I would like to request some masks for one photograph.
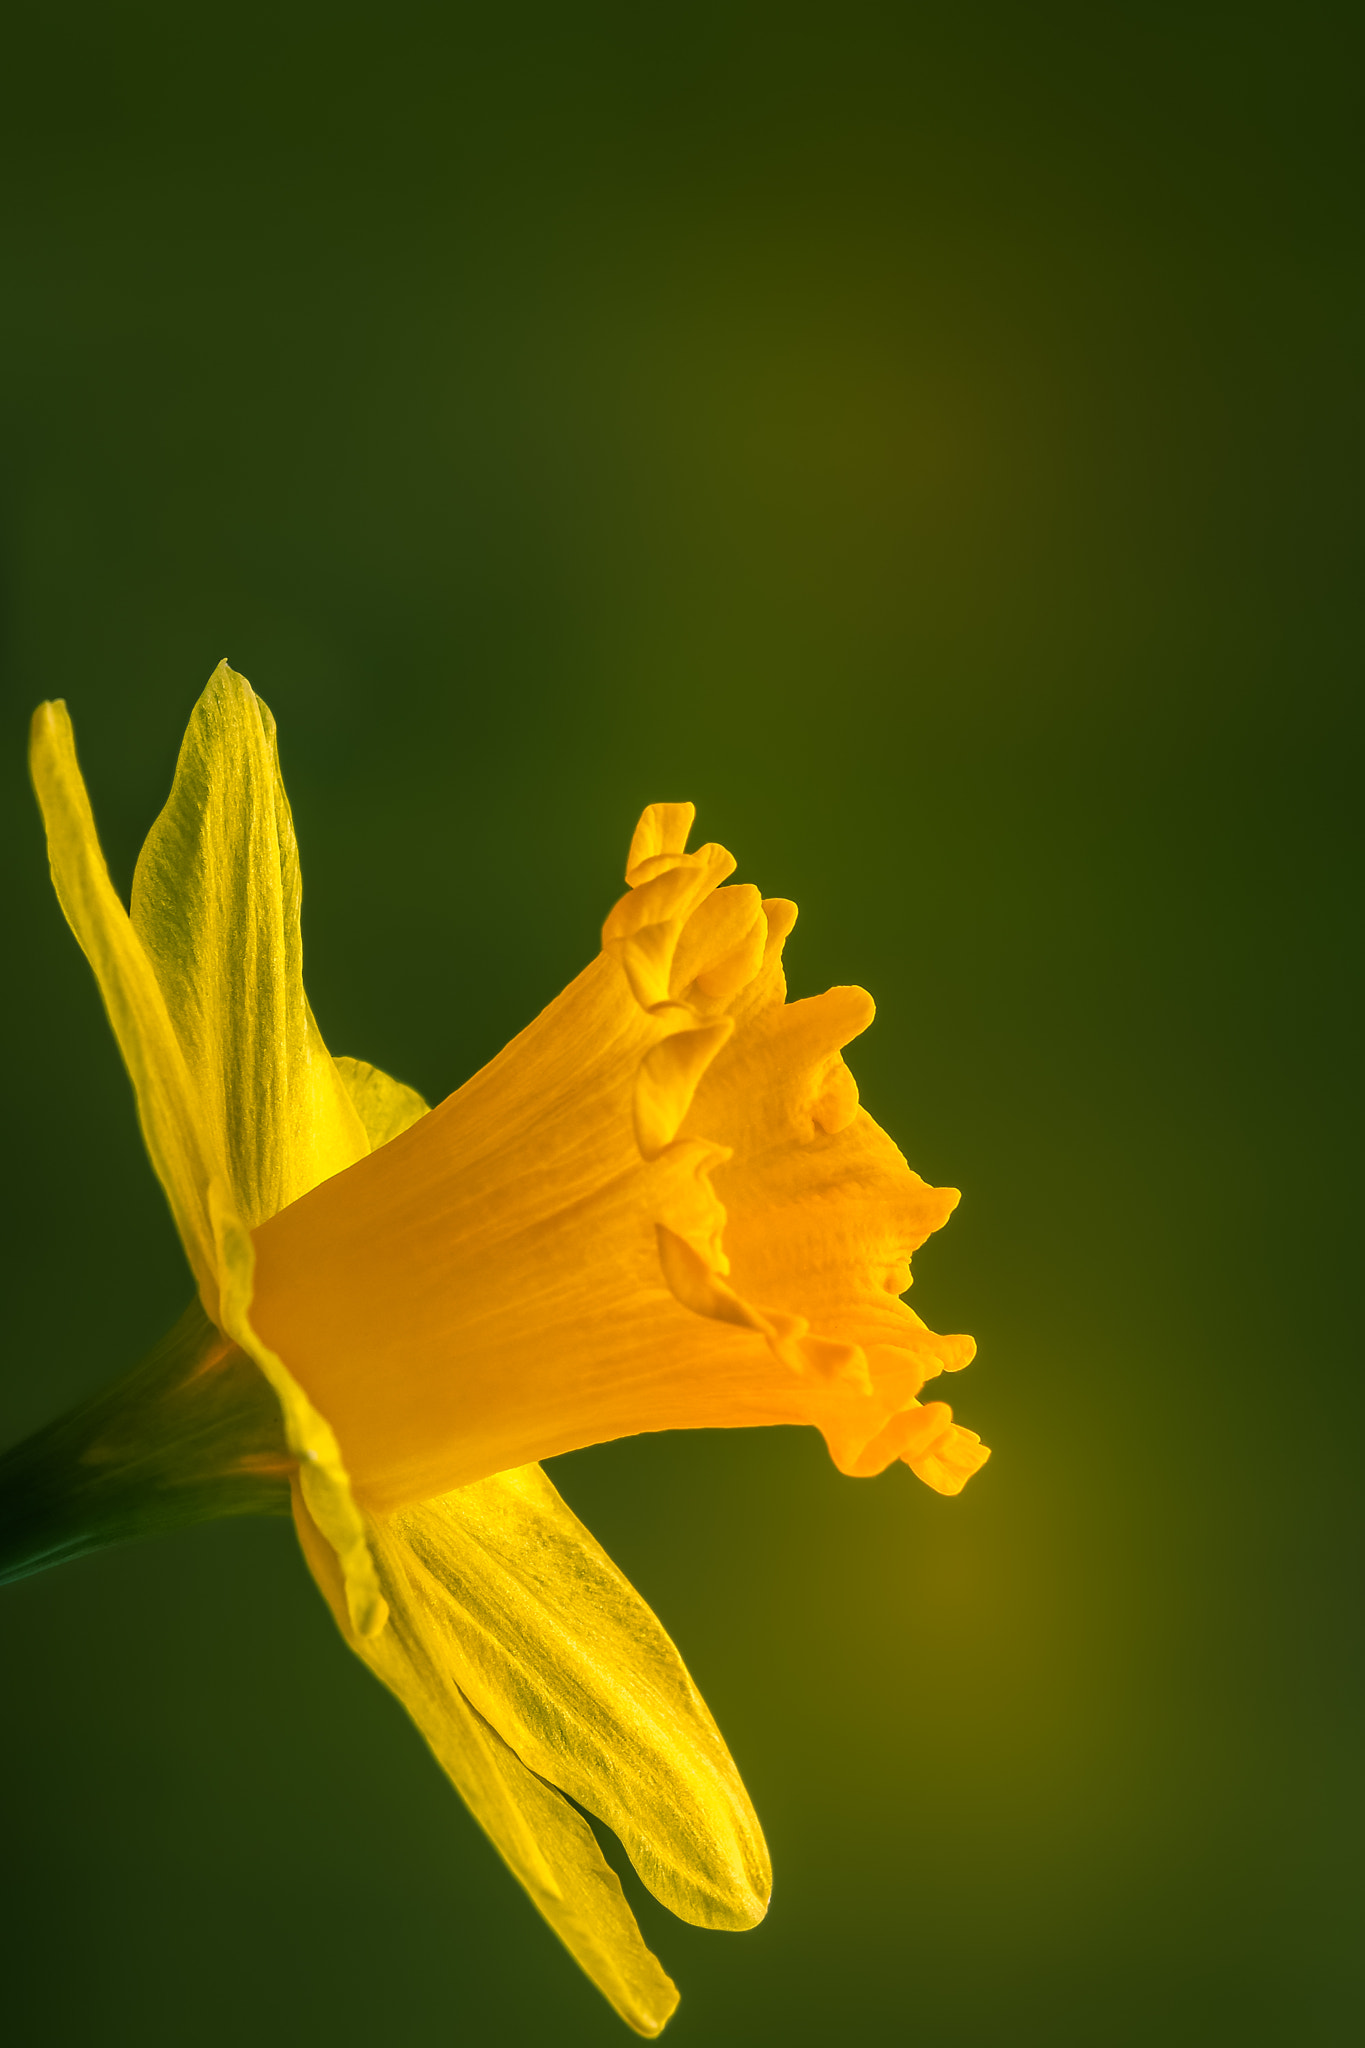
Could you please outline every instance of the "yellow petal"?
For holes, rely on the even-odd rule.
[[[170,797],[138,860],[131,919],[114,890],[101,854],[64,704],[43,705],[33,719],[31,758],[59,901],[95,972],[134,1088],[147,1148],[168,1196],[208,1316],[252,1357],[275,1391],[309,1506],[340,1559],[355,1627],[364,1634],[383,1626],[385,1610],[333,1430],[251,1322],[254,1255],[248,1225],[370,1150],[365,1126],[319,1036],[300,981],[298,859],[275,753],[273,720],[243,680],[221,664],[192,715]],[[369,1069],[361,1092],[391,1120],[410,1116],[420,1099]]]
[[[361,1638],[370,1638],[384,1627],[388,1610],[379,1588],[366,1522],[354,1502],[348,1475],[333,1432],[277,1355],[260,1338],[251,1320],[254,1256],[250,1234],[231,1208],[223,1183],[216,1181],[209,1187],[220,1285],[219,1326],[251,1357],[279,1398],[289,1448],[299,1462],[296,1484],[314,1525],[332,1548],[343,1586],[350,1628]]]
[[[330,1419],[366,1506],[386,1513],[568,1449],[646,1430],[808,1421],[821,1429],[837,1464],[851,1474],[877,1469],[891,1419],[909,1409],[927,1378],[968,1363],[971,1339],[937,1336],[901,1301],[912,1251],[949,1216],[957,1193],[927,1186],[859,1104],[841,1049],[872,1019],[871,998],[854,987],[788,1005],[780,958],[795,907],[721,885],[734,863],[722,847],[683,851],[687,807],[662,805],[645,814],[631,850],[631,892],[606,918],[601,956],[484,1070],[412,1128],[258,1229],[256,1326]],[[942,1449],[892,1449],[940,1491],[961,1482],[971,1465],[943,1404],[934,1404]]]
[[[332,1548],[320,1538],[306,1509],[296,1496],[296,1519],[304,1552],[349,1642],[407,1709],[461,1796],[571,1954],[632,2028],[648,2038],[658,2034],[679,2001],[676,1989],[645,1945],[615,1875],[608,1866],[588,1826],[560,1795],[524,1764],[464,1695],[452,1668],[448,1633],[453,1603],[396,1533],[377,1545],[382,1585],[391,1609],[390,1625],[372,1639],[358,1639],[349,1619]]]
[[[693,1924],[732,1929],[754,1926],[766,1911],[772,1873],[759,1824],[715,1724],[657,1618],[569,1509],[538,1465],[502,1474],[386,1519],[375,1533],[388,1583],[405,1580],[434,1654],[442,1653],[459,1688],[529,1766],[613,1828],[645,1883],[668,1908]]]
[[[316,1026],[303,989],[299,916],[301,884],[292,820],[280,775],[273,717],[247,683],[222,662],[195,707],[181,749],[171,793],[139,856],[132,891],[131,922],[155,970],[195,1092],[199,1116],[210,1132],[237,1213],[252,1227],[369,1151],[365,1130]]]
[[[336,1056],[334,1063],[363,1126],[370,1150],[375,1150],[409,1128],[429,1111],[429,1106],[415,1090],[389,1076],[371,1064],[344,1056]]]
[[[33,779],[44,818],[53,883],[64,914],[93,969],[135,1092],[140,1123],[150,1158],[165,1191],[207,1313],[217,1321],[218,1291],[213,1228],[208,1209],[209,1183],[224,1172],[210,1123],[206,1120],[157,975],[110,880],[75,753],[74,737],[65,704],[60,701],[40,705],[32,721],[30,760]]]
[[[662,856],[683,854],[695,817],[695,806],[690,803],[675,804],[659,803],[648,806],[642,815],[633,836],[626,864],[626,881],[633,886],[648,877],[654,863]]]

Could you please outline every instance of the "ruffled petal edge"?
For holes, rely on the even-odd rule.
[[[787,898],[760,899],[751,887],[720,888],[737,864],[727,849],[711,843],[685,851],[696,810],[691,804],[661,803],[646,807],[633,836],[625,872],[630,893],[615,904],[603,927],[603,951],[617,959],[639,1009],[668,1028],[641,1057],[634,1082],[633,1115],[637,1146],[645,1161],[671,1158],[688,1173],[670,1178],[687,1196],[656,1220],[659,1270],[674,1299],[691,1312],[756,1333],[794,1379],[871,1394],[874,1377],[864,1345],[813,1334],[805,1316],[752,1303],[731,1284],[724,1244],[725,1210],[710,1177],[733,1156],[727,1147],[679,1135],[710,1065],[744,1019],[773,1002],[784,1005],[784,1027],[799,1043],[806,1082],[802,1113],[809,1134],[838,1135],[860,1115],[857,1085],[842,1057],[843,1048],[870,1025],[876,1008],[867,992],[853,985],[787,1005],[780,959],[798,911]],[[878,1346],[879,1364],[893,1348],[900,1354],[889,1380],[905,1383],[895,1414],[859,1433],[842,1424],[819,1422],[836,1466],[849,1476],[872,1476],[899,1459],[940,1494],[956,1494],[991,1455],[978,1436],[956,1424],[944,1401],[922,1405],[913,1397],[928,1376],[963,1368],[976,1353],[971,1337],[938,1335],[914,1318],[901,1347]],[[928,1190],[923,1236],[944,1222],[959,1198],[955,1189]]]

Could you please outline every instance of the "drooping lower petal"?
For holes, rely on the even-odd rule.
[[[698,1925],[734,1929],[755,1925],[766,1911],[772,1873],[759,1824],[725,1745],[675,1649],[655,1616],[566,1505],[539,1466],[497,1476],[385,1519],[373,1533],[387,1584],[401,1579],[425,1619],[431,1655],[440,1655],[461,1690],[528,1766],[614,1829],[650,1890],[679,1917]]]
[[[677,1996],[647,1950],[588,1829],[550,1788],[557,1787],[615,1830],[644,1880],[665,1905],[695,1924],[740,1929],[762,1918],[772,1880],[766,1847],[750,1802],[711,1717],[658,1620],[534,1465],[366,1523],[366,1547],[388,1622],[384,1643],[357,1630],[355,1596],[338,1578],[336,1538],[323,1545],[306,1505],[307,1467],[296,1490],[296,1517],[306,1553],[349,1641],[413,1713],[445,1767],[532,1896],[589,1973],[637,2031],[658,2031]],[[376,1150],[428,1112],[419,1095],[363,1062],[337,1061]]]
[[[644,1943],[617,1879],[602,1855],[590,1829],[564,1798],[523,1762],[462,1691],[451,1651],[451,1624],[460,1618],[449,1593],[397,1531],[376,1532],[375,1550],[391,1620],[378,1636],[359,1638],[352,1627],[332,1547],[321,1538],[301,1500],[296,1500],[296,1520],[305,1554],[350,1644],[407,1709],[462,1798],[567,1948],[627,2023],[646,2038],[657,2035],[678,2003],[677,1990]]]

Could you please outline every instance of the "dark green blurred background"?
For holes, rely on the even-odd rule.
[[[845,1481],[806,1431],[643,1439],[559,1460],[553,1476],[674,1632],[731,1742],[768,1830],[779,1874],[769,1922],[745,1938],[694,1933],[643,1899],[641,1920],[685,1996],[669,2039],[700,2044],[1340,2043],[1357,2038],[1359,1999],[1360,1444],[1349,903],[1360,448],[1355,9],[1312,6],[683,7],[19,7],[4,82],[4,859],[10,934],[4,1439],[14,1439],[138,1356],[182,1308],[188,1281],[90,977],[52,901],[22,750],[32,705],[67,697],[115,878],[125,888],[197,692],[224,654],[275,708],[303,852],[309,989],[328,1040],[441,1097],[486,1059],[591,956],[642,803],[686,796],[764,890],[797,898],[793,992],[863,981],[881,1016],[851,1057],[866,1103],[927,1177],[963,1187],[961,1212],[917,1258],[916,1307],[981,1344],[953,1399],[996,1456],[959,1501],[936,1498],[904,1472]],[[4,1993],[15,2044],[605,2044],[629,2038],[534,1916],[394,1705],[342,1646],[283,1525],[242,1523],[105,1555],[3,1593]]]

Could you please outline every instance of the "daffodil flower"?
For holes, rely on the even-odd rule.
[[[0,1460],[0,1572],[11,1577],[111,1540],[211,1515],[292,1511],[306,1559],[348,1642],[408,1709],[458,1791],[565,1944],[633,2029],[656,2035],[678,2002],[577,1805],[615,1830],[646,1886],[684,1920],[718,1929],[751,1927],[765,1913],[771,1874],[759,1823],[716,1727],[661,1625],[561,1500],[538,1461],[577,1447],[659,1429],[812,1422],[843,1472],[870,1476],[900,1459],[939,1492],[956,1493],[988,1454],[922,1386],[972,1357],[970,1339],[933,1335],[903,1302],[911,1254],[958,1199],[923,1183],[859,1104],[841,1049],[871,1021],[872,1001],[855,987],[788,1004],[780,960],[795,906],[726,882],[735,862],[719,845],[686,851],[693,807],[658,803],[641,817],[598,958],[498,1057],[437,1108],[369,1064],[328,1054],[302,987],[297,853],[269,710],[224,663],[193,712],[168,802],[140,853],[128,912],[109,881],[62,703],[35,714],[31,760],[60,904],[94,970],[134,1086],[143,1134],[197,1282],[197,1300],[163,1344],[125,1380]]]

